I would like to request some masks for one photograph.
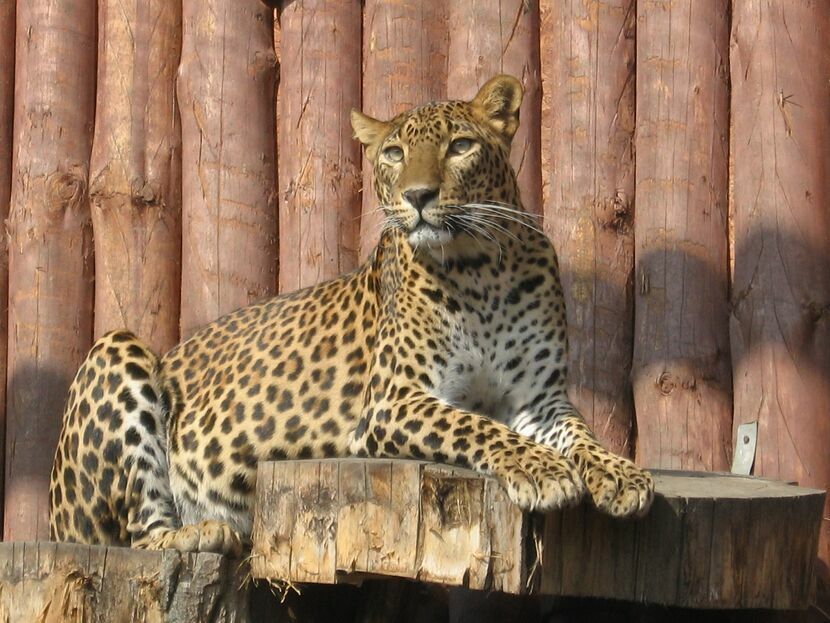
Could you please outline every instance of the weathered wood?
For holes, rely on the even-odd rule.
[[[651,512],[642,520],[618,521],[585,506],[541,516],[520,513],[495,481],[466,470],[414,461],[347,460],[263,462],[258,474],[251,563],[253,577],[292,582],[359,583],[363,577],[391,576],[492,591],[609,598],[695,608],[756,608],[789,609],[806,607],[811,594],[817,540],[824,492],[756,478],[687,472],[656,472],[657,498]]]
[[[128,328],[144,338],[156,352],[164,353],[179,340],[179,300],[181,281],[181,135],[175,99],[175,82],[181,48],[181,0],[99,0],[99,51],[95,134],[90,165],[90,200],[94,233],[96,266],[94,328],[96,337],[111,329]]]
[[[759,422],[754,473],[824,487],[830,480],[830,383],[830,278],[830,178],[827,167],[830,121],[827,111],[830,64],[830,2],[763,2],[755,0],[738,0],[733,3],[732,39],[730,62],[732,82],[732,204],[735,238],[735,264],[730,332],[734,380],[734,425]],[[824,519],[820,549],[822,577],[830,590],[830,519]],[[830,597],[822,607],[830,607]]]
[[[275,52],[273,46],[273,11],[258,0],[183,0],[183,46],[177,86],[182,128],[182,197],[182,248],[181,335],[186,338],[202,325],[227,312],[276,293],[277,223],[274,123]]]
[[[539,3],[522,0],[498,0],[487,2],[476,0],[452,0],[448,5],[449,41],[447,65],[447,98],[471,100],[483,84],[493,76],[502,73],[514,75],[523,83],[524,95],[520,112],[521,124],[512,142],[511,162],[517,175],[524,208],[533,213],[542,213],[542,181],[540,149],[541,84],[539,48]]]
[[[0,0],[0,221],[4,222],[8,219],[11,188],[13,133],[15,42],[15,0]],[[0,526],[3,522],[3,497],[5,458],[6,399],[8,327],[8,313],[0,313]],[[0,240],[0,300],[7,300],[8,288],[8,236],[3,235]]]
[[[634,4],[632,0],[587,3],[576,0],[542,0],[542,154],[546,230],[557,250],[566,302],[569,343],[569,395],[605,445],[619,454],[630,455],[634,413],[630,378],[633,332],[633,298],[632,287],[633,253],[635,75]]]
[[[360,144],[352,138],[349,111],[361,107],[361,39],[362,17],[361,4],[356,2],[329,2],[325,0],[284,1],[280,16],[281,56],[279,118],[279,186],[281,190],[279,204],[280,258],[279,291],[290,291],[335,277],[354,268],[357,262],[360,207],[359,191],[362,183]]]
[[[430,101],[446,99],[448,33],[447,28],[447,4],[445,0],[364,0],[363,5],[363,111],[378,119],[390,119],[399,113]],[[371,165],[364,159],[363,178],[362,214],[360,232],[360,259],[367,257],[377,242],[382,219],[372,187]]]
[[[239,562],[214,554],[184,554],[174,551],[143,551],[124,548],[41,542],[31,543],[0,543],[0,621],[35,621],[46,623],[101,621],[170,622],[197,621],[205,623],[248,623],[248,590],[243,584],[246,567]]]
[[[640,464],[669,469],[727,470],[731,462],[732,386],[729,347],[728,271],[727,248],[729,96],[728,74],[729,36],[729,2],[725,0],[702,2],[677,0],[667,3],[638,3],[637,8],[637,85],[635,265],[635,327],[632,375],[637,427],[637,459]]]
[[[5,539],[48,539],[48,481],[68,387],[91,342],[93,295],[92,245],[87,185],[94,113],[95,81],[95,3],[88,0],[34,0],[17,4],[14,153],[9,228],[9,290],[8,411],[6,424]]]

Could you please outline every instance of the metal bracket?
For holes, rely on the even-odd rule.
[[[736,445],[731,470],[732,474],[750,475],[755,458],[758,426],[757,420],[739,425],[737,431]]]

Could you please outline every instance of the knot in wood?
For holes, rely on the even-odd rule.
[[[84,177],[72,172],[60,171],[55,171],[47,177],[46,186],[48,209],[50,216],[56,217],[66,211],[79,207],[86,190],[86,183]]]
[[[661,394],[667,396],[671,394],[674,390],[676,386],[676,382],[670,372],[664,372],[657,378],[657,385]]]

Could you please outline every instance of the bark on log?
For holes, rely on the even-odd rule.
[[[9,215],[11,188],[13,133],[15,42],[15,0],[0,0],[0,222],[6,223]],[[8,236],[4,235],[0,237],[0,299],[4,304],[0,309],[0,526],[3,521],[3,496],[5,461],[6,399],[8,327],[8,318],[6,302],[8,294]]]
[[[633,268],[634,136],[635,85],[634,3],[630,0],[586,4],[576,1],[542,0],[542,149],[545,226],[557,249],[566,301],[569,339],[569,395],[602,441],[617,453],[631,455],[630,437],[634,418],[630,380],[633,327],[632,272]]]
[[[273,46],[273,12],[259,0],[183,0],[183,47],[177,87],[182,123],[182,244],[181,335],[185,338],[202,325],[229,311],[276,292],[277,235],[274,124],[275,53]]]
[[[635,267],[635,333],[632,377],[637,424],[637,459],[641,464],[662,468],[723,471],[729,468],[732,432],[731,368],[729,358],[728,262],[727,251],[729,95],[729,3],[725,0],[705,2],[674,0],[669,4],[637,4],[637,85]]]
[[[521,124],[513,140],[511,160],[517,175],[525,209],[536,214],[542,213],[541,150],[540,120],[541,114],[541,87],[539,41],[540,20],[538,3],[524,0],[499,0],[484,3],[476,0],[454,0],[448,3],[449,19],[449,33],[447,98],[470,100],[488,79],[499,73],[511,74],[520,79],[524,88],[524,97],[520,111]]]
[[[285,1],[280,15],[281,41],[280,104],[278,133],[280,205],[280,291],[290,291],[330,279],[354,268],[357,263],[361,186],[360,145],[352,136],[349,115],[351,109],[360,108],[361,94],[360,88],[362,11],[360,3],[319,0]]]
[[[753,0],[737,0],[733,5],[731,60],[733,126],[733,202],[736,256],[730,332],[735,385],[734,393],[735,425],[758,421],[755,473],[826,487],[830,479],[830,352],[830,242],[830,177],[827,166],[830,125],[828,111],[830,63],[830,4],[823,2],[764,2]],[[830,582],[830,506],[823,522],[820,555],[825,586]]]
[[[431,101],[446,99],[448,36],[446,0],[366,0],[363,4],[363,111],[371,116],[385,120],[412,107]],[[363,175],[362,215],[360,233],[360,258],[365,259],[377,243],[382,218],[372,187],[371,165],[364,159]]]
[[[523,514],[494,480],[463,469],[412,461],[346,459],[342,460],[265,462],[258,467],[251,562],[252,577],[293,582],[329,583],[358,582],[364,577],[393,576],[490,591],[595,597],[696,608],[804,608],[811,595],[815,556],[824,492],[749,477],[677,472],[655,473],[657,498],[651,512],[642,520],[618,521],[586,505],[545,515]]]
[[[39,543],[0,543],[0,621],[36,621],[40,623],[84,622],[91,621],[175,623],[190,621],[208,623],[249,623],[247,588],[242,586],[246,569],[238,560],[227,559],[217,554],[182,554],[173,550],[159,551],[134,550],[125,548],[39,542]]]
[[[95,245],[96,277],[94,333],[96,337],[111,329],[129,328],[162,354],[178,341],[179,301],[181,282],[181,135],[175,95],[175,83],[181,48],[181,0],[99,0],[99,54],[95,136],[91,158],[90,197]]]
[[[9,287],[8,405],[6,448],[5,539],[48,538],[48,486],[50,470],[68,385],[91,343],[93,294],[92,245],[87,186],[94,114],[95,80],[95,3],[88,0],[36,0],[18,3],[15,90],[14,157],[10,216]]]

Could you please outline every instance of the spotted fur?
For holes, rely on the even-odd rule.
[[[353,112],[353,127],[374,167],[375,186],[386,220],[376,251],[359,269],[332,281],[240,309],[208,325],[159,360],[131,333],[118,330],[97,340],[71,386],[51,481],[51,530],[57,540],[236,553],[250,530],[256,464],[262,460],[355,456],[418,458],[469,467],[495,476],[521,508],[546,510],[575,504],[587,489],[596,506],[617,517],[643,513],[651,503],[653,487],[649,473],[602,448],[566,396],[565,308],[554,249],[521,207],[515,176],[508,162],[510,142],[517,127],[521,88],[515,79],[502,75],[488,82],[472,102],[439,102],[416,108],[385,123]]]

